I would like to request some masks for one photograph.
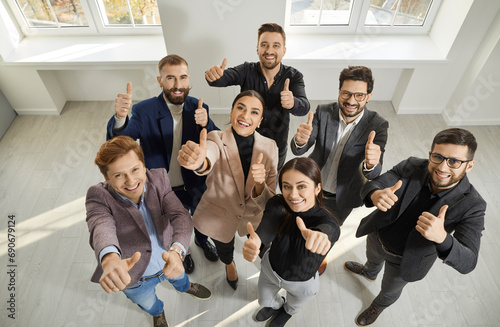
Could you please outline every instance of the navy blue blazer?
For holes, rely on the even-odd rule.
[[[453,242],[450,252],[444,257],[440,257],[444,263],[452,267],[463,274],[471,272],[477,264],[480,241],[484,227],[484,218],[486,207],[486,203],[469,181],[466,175],[449,193],[443,196],[427,211],[436,216],[443,205],[449,206],[445,216],[444,228],[449,234],[453,233],[452,238]],[[373,191],[393,186],[398,180],[402,180],[403,184],[395,193],[399,200],[393,207],[386,212],[376,210],[366,217],[362,219],[356,233],[356,238],[366,235],[391,224],[399,218],[428,180],[428,160],[410,157],[372,181],[367,183],[362,189],[361,194],[367,207],[373,206],[370,196]],[[410,282],[420,280],[428,273],[438,256],[435,244],[422,236],[417,230],[413,229],[410,233],[406,242],[401,263],[401,277],[406,281]]]
[[[107,125],[107,140],[119,135],[125,135],[135,139],[139,139],[144,153],[146,166],[148,169],[163,168],[169,170],[171,160],[177,160],[177,153],[172,154],[173,134],[173,119],[162,93],[158,96],[139,102],[132,107],[132,115],[130,119],[127,116],[125,126],[121,131],[117,132],[113,130],[115,119],[115,115],[112,116]],[[199,136],[202,128],[196,124],[194,117],[194,112],[198,106],[198,99],[189,96],[184,103],[182,118],[182,145],[190,140],[199,144]],[[186,189],[195,200],[192,206],[196,206],[206,188],[205,183],[206,177],[197,175],[192,171],[181,167],[181,172],[185,185]],[[208,132],[219,129],[209,117],[209,121],[206,127]],[[204,103],[203,106],[209,114],[209,107]]]

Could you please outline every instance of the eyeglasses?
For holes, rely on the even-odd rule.
[[[354,95],[354,99],[358,102],[360,102],[364,101],[367,95],[366,93],[359,93],[361,92],[356,93],[352,93],[348,91],[342,90],[339,92],[340,96],[343,100],[348,100],[350,99],[352,95]]]
[[[473,160],[465,160],[465,161],[453,158],[447,158],[439,154],[435,153],[429,153],[429,155],[430,161],[436,164],[441,164],[445,159],[448,166],[449,167],[453,169],[457,169],[460,168],[463,163],[467,163]]]

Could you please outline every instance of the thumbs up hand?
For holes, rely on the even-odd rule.
[[[260,251],[260,247],[262,243],[260,238],[256,233],[251,223],[249,221],[247,224],[247,230],[250,236],[249,237],[244,243],[242,251],[243,255],[243,256],[246,260],[250,262],[254,262],[256,259]]]
[[[198,169],[204,165],[202,169],[208,168],[208,163],[206,159],[207,149],[207,129],[202,129],[200,136],[200,143],[198,144],[192,141],[189,141],[183,145],[179,151],[177,159],[180,165],[185,168],[190,170],[194,170]]]
[[[180,276],[184,271],[184,267],[181,259],[178,253],[172,251],[162,252],[162,258],[165,262],[163,269],[164,275],[168,278],[174,279]],[[180,250],[182,250],[176,245],[172,245],[175,246]]]
[[[398,201],[398,197],[394,193],[402,186],[402,182],[400,179],[394,186],[380,190],[374,191],[371,195],[371,199],[374,205],[380,210],[384,212],[392,208],[392,206]]]
[[[266,178],[266,171],[265,166],[262,162],[263,158],[263,153],[260,153],[258,157],[256,162],[251,165],[251,172],[253,179],[255,183],[255,196],[259,196],[262,192],[264,189]]]
[[[203,100],[201,97],[199,100],[198,107],[195,111],[194,117],[195,119],[196,124],[204,128],[207,126],[208,122],[208,116],[207,111],[203,106]]]
[[[298,127],[296,137],[295,135],[295,140],[297,144],[301,145],[301,146],[307,143],[313,130],[313,126],[312,126],[314,114],[311,110],[308,115],[308,119],[307,123],[303,123]]]
[[[126,117],[131,106],[132,102],[132,83],[128,81],[127,86],[127,92],[125,93],[119,93],[115,99],[115,109],[116,117],[120,119],[122,119]]]
[[[376,131],[372,130],[369,135],[368,140],[366,144],[365,151],[365,164],[367,169],[370,169],[374,167],[379,163],[381,155],[381,151],[380,146],[374,143],[374,139],[376,135]]]
[[[283,108],[288,109],[292,109],[294,106],[294,98],[293,94],[289,89],[290,80],[288,77],[285,81],[283,92],[282,90],[280,94],[281,98],[281,104]]]
[[[449,205],[443,205],[440,209],[439,213],[437,217],[429,212],[424,212],[420,215],[415,228],[424,237],[429,240],[438,244],[441,244],[445,240],[447,236],[447,232],[444,228],[445,215]]]
[[[302,236],[306,240],[305,246],[310,252],[322,255],[326,255],[331,247],[331,243],[329,239],[328,240],[328,235],[322,232],[316,231],[306,228],[304,221],[300,217],[296,217],[296,222],[298,227],[301,232]]]
[[[219,79],[224,75],[224,71],[227,64],[227,58],[224,58],[221,65],[220,66],[216,65],[212,67],[205,73],[205,77],[207,81],[212,82],[213,82]]]
[[[127,285],[131,282],[131,278],[128,272],[140,259],[141,253],[136,251],[131,258],[125,259],[121,259],[117,253],[107,253],[102,259],[101,263],[103,272],[99,282],[102,288],[108,293],[117,292],[126,288]]]

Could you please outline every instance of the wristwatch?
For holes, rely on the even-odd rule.
[[[175,247],[171,246],[169,249],[169,251],[173,251],[179,254],[180,257],[183,262],[185,258],[185,253],[181,250]]]

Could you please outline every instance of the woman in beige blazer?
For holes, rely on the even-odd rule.
[[[247,90],[239,94],[233,102],[230,116],[231,126],[223,131],[213,131],[207,134],[205,129],[200,135],[200,144],[189,141],[179,150],[178,161],[183,167],[193,170],[200,175],[207,175],[207,188],[193,217],[194,226],[203,233],[211,237],[215,244],[221,261],[226,265],[226,278],[229,284],[233,289],[237,288],[238,276],[233,258],[235,231],[241,236],[247,235],[247,223],[250,222],[255,229],[261,221],[267,200],[275,195],[278,157],[278,150],[275,141],[261,135],[254,130],[260,125],[265,104],[260,94],[252,90]]]

